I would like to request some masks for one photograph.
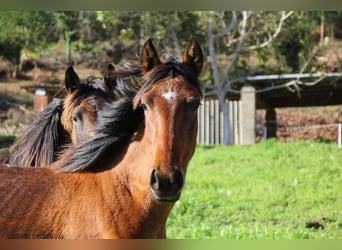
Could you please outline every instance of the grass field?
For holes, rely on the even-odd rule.
[[[342,239],[342,150],[338,149],[336,144],[332,144],[316,142],[298,142],[284,143],[272,140],[251,146],[198,146],[195,154],[189,165],[184,190],[180,199],[173,209],[167,223],[167,238],[195,239],[331,239]]]

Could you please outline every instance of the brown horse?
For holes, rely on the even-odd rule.
[[[104,107],[104,105],[114,100],[114,93],[107,82],[99,78],[91,76],[81,81],[71,65],[66,71],[65,76],[65,88],[68,94],[65,100],[56,98],[39,114],[37,118],[28,128],[12,147],[10,151],[9,164],[38,167],[47,165],[55,161],[61,149],[66,145],[71,142],[75,144],[88,138],[94,136],[94,128],[97,118],[97,112]],[[109,64],[108,72],[114,71],[114,67]],[[115,82],[115,79],[111,82]]]
[[[143,76],[141,88],[132,100],[123,99],[110,103],[101,112],[96,136],[71,147],[60,159],[52,164],[51,168],[20,168],[4,166],[0,168],[0,238],[166,238],[165,223],[174,204],[179,198],[184,185],[187,166],[195,150],[197,130],[197,111],[202,95],[198,79],[203,63],[202,51],[197,41],[192,37],[185,51],[182,62],[175,61],[164,63],[160,62],[157,52],[150,39],[144,44],[141,55]]]

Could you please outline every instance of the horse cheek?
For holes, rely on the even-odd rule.
[[[194,114],[188,114],[186,119],[190,120],[192,120],[187,122],[188,126],[184,128],[184,137],[187,137],[188,139],[183,141],[187,141],[188,142],[187,145],[184,145],[184,163],[186,166],[192,157],[195,151],[197,140],[198,125],[197,116],[197,112]]]

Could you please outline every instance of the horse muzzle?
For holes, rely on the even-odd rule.
[[[157,200],[167,202],[174,202],[178,200],[180,196],[181,190],[184,184],[184,177],[183,173],[179,170],[176,170],[172,175],[168,176],[163,176],[159,175],[157,169],[153,169],[150,178],[150,186]]]

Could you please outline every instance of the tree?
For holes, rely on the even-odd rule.
[[[20,54],[21,50],[27,42],[29,38],[30,33],[25,24],[26,22],[25,17],[19,12],[0,12],[0,51],[1,55],[16,65],[20,62]]]
[[[229,110],[225,103],[227,92],[240,92],[233,89],[232,85],[236,80],[252,74],[253,68],[250,68],[246,62],[246,53],[268,47],[280,33],[284,23],[294,12],[256,12],[246,11],[238,12],[232,11],[230,12],[209,12],[207,17],[208,23],[208,49],[210,60],[213,82],[213,84],[206,86],[209,91],[217,96],[219,101],[221,110],[224,116],[224,144],[231,144],[229,114]]]

